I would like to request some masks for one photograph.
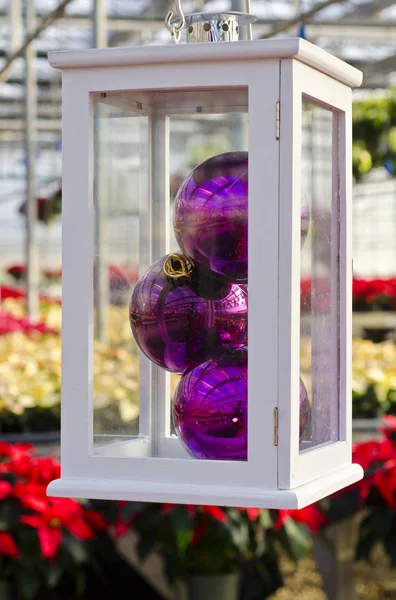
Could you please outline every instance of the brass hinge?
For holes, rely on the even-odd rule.
[[[280,101],[277,101],[276,106],[276,140],[279,140],[280,138]]]
[[[278,408],[274,408],[274,445],[277,446],[278,444]]]

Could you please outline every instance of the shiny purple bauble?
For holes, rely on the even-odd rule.
[[[300,376],[299,397],[300,416],[299,433],[299,438],[300,442],[303,440],[306,434],[309,422],[310,422],[310,413],[311,413],[309,400],[307,391],[303,381]]]
[[[165,256],[153,264],[143,277],[139,280],[133,292],[129,311],[131,328],[137,344],[147,357],[157,365],[173,373],[181,373],[202,362],[215,351],[245,346],[247,339],[247,294],[237,285],[220,285],[209,277],[203,280],[176,285],[169,281],[163,269],[168,257]]]
[[[248,394],[248,367],[247,362],[248,352],[246,347],[239,349],[228,351],[195,367],[182,377],[176,390],[173,401],[173,420],[177,435],[188,452],[196,458],[220,460],[247,460],[247,438],[248,416],[247,412]]]
[[[216,274],[229,282],[240,283],[246,282],[248,278],[248,152],[229,152],[212,157],[195,168],[181,185],[175,200],[174,225],[175,236],[182,251],[191,258],[198,266]]]

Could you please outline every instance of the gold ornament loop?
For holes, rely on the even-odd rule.
[[[192,261],[186,256],[180,253],[176,253],[172,254],[169,254],[163,266],[163,271],[169,282],[175,285],[184,285],[191,281],[194,267]]]

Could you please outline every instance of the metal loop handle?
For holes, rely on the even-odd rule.
[[[179,43],[182,29],[185,27],[185,16],[181,4],[181,0],[176,0],[176,10],[178,19],[172,22],[174,15],[173,11],[169,11],[165,19],[165,24],[167,28],[170,32],[176,43]]]

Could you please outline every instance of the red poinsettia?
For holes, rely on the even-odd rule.
[[[35,514],[22,516],[20,520],[21,522],[37,529],[38,536],[42,553],[45,558],[54,558],[56,555],[62,540],[63,529],[67,529],[74,537],[85,541],[93,539],[94,533],[92,528],[84,517],[82,506],[77,501],[70,499],[62,499],[58,498],[50,499],[38,498],[33,496],[29,496],[22,499],[22,502],[25,507],[33,510]]]
[[[283,527],[287,519],[291,518],[295,521],[303,523],[313,532],[318,532],[323,527],[329,524],[329,520],[323,512],[319,509],[317,505],[314,504],[299,510],[279,510],[277,521],[274,524],[274,531],[278,530]]]
[[[16,332],[21,332],[28,336],[33,332],[37,332],[45,334],[58,334],[57,330],[47,327],[46,323],[40,322],[35,323],[26,317],[22,318],[19,318],[8,312],[0,311],[0,335]]]
[[[4,532],[0,532],[0,555],[9,557],[14,558],[18,558],[22,555],[14,540],[12,536],[8,532]]]

